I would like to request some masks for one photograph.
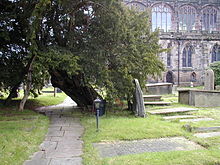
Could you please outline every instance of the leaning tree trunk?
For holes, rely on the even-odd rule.
[[[97,98],[98,94],[93,87],[92,87],[87,84],[85,86],[83,75],[81,74],[69,76],[66,71],[54,70],[50,70],[51,80],[53,86],[56,87],[60,88],[63,91],[76,102],[79,107],[86,107],[87,109],[88,105],[93,105],[93,100]]]
[[[5,105],[9,105],[9,104],[11,101],[14,95],[15,96],[17,93],[17,91],[19,87],[21,84],[21,82],[20,82],[16,84],[11,90],[9,95],[5,101],[4,103]]]
[[[27,81],[26,86],[24,90],[24,95],[21,101],[20,102],[19,107],[19,111],[23,111],[24,110],[24,106],[27,100],[30,93],[31,87],[32,77],[31,72],[28,72],[27,77]]]
[[[24,107],[30,93],[32,82],[32,70],[35,59],[37,54],[35,53],[34,52],[26,67],[27,78],[26,88],[24,90],[24,95],[21,101],[20,102],[19,107],[19,111],[23,111]]]

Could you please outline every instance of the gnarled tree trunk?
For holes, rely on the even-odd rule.
[[[90,86],[84,83],[83,79],[83,75],[81,74],[69,76],[66,71],[54,70],[50,70],[51,80],[53,86],[56,87],[60,88],[63,91],[76,102],[79,107],[88,107],[88,105],[92,105],[94,100],[99,96],[97,92]]]
[[[19,87],[21,84],[21,82],[18,82],[11,90],[9,95],[5,101],[4,103],[5,105],[9,105],[9,104],[11,101],[13,97],[13,96],[17,95],[17,91]]]
[[[23,111],[24,109],[24,107],[30,93],[32,81],[32,76],[30,71],[27,75],[27,83],[25,88],[24,89],[24,95],[21,101],[20,102],[19,107],[19,111]]]

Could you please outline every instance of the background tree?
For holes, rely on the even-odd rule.
[[[214,71],[215,79],[215,85],[220,85],[220,62],[215,62],[210,65],[210,66],[213,71]]]

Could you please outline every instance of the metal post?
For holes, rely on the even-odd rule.
[[[97,109],[96,118],[96,122],[97,130],[95,131],[99,132],[99,109]]]

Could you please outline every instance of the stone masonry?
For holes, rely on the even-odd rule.
[[[215,45],[220,45],[220,0],[182,0],[180,1],[174,0],[124,0],[123,3],[129,7],[134,7],[141,11],[145,10],[150,11],[151,18],[150,22],[152,25],[155,24],[154,16],[152,14],[155,10],[159,10],[163,12],[169,11],[171,16],[167,16],[163,15],[160,17],[170,19],[170,22],[168,22],[168,28],[162,27],[160,29],[160,42],[162,48],[170,48],[170,52],[161,53],[159,56],[166,66],[166,70],[163,74],[162,79],[156,80],[149,80],[155,82],[166,82],[166,76],[169,70],[173,73],[173,80],[177,85],[178,77],[179,72],[179,79],[180,85],[189,85],[191,81],[196,85],[202,85],[204,82],[204,78],[205,70],[213,61],[212,53]],[[188,60],[183,57],[184,48],[188,48],[186,47],[191,47],[191,58],[189,66],[184,66],[184,60]],[[187,21],[191,28],[183,28],[181,20],[182,11],[185,13],[191,13],[188,18],[183,17],[182,19],[188,19]],[[209,25],[204,25],[203,10],[204,12],[207,9],[208,16],[207,20]],[[216,11],[217,13],[215,17],[211,17],[212,15],[211,11]],[[160,24],[165,24],[163,18]],[[192,14],[194,14],[191,20],[189,18]],[[214,21],[216,27],[212,26]],[[219,61],[220,59],[216,59],[215,61]],[[220,54],[219,49],[217,54]],[[208,18],[213,18],[213,20]],[[184,7],[184,11],[182,10]]]

